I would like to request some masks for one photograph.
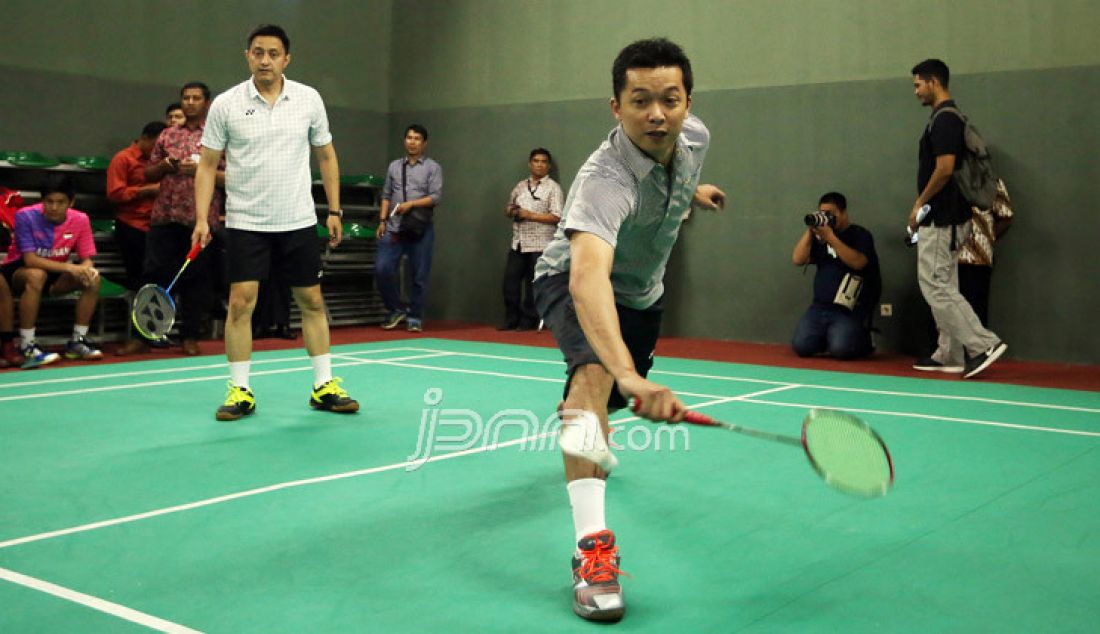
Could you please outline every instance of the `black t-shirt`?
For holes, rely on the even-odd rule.
[[[948,154],[956,155],[955,169],[959,168],[962,155],[965,149],[964,132],[964,122],[955,112],[945,112],[935,116],[936,112],[947,106],[957,107],[953,100],[946,100],[932,111],[934,119],[930,119],[920,140],[919,149],[919,163],[917,187],[918,194],[923,191],[934,171],[937,156]],[[971,209],[952,178],[929,202],[933,210],[921,225],[945,226],[962,224],[971,219]]]
[[[851,224],[844,230],[836,233],[839,240],[849,247],[865,256],[868,261],[862,270],[858,271],[850,268],[837,256],[831,253],[826,243],[812,239],[810,258],[817,268],[814,280],[814,303],[823,304],[832,304],[845,275],[849,273],[863,277],[863,286],[856,304],[855,313],[865,316],[869,314],[881,296],[881,279],[878,260],[874,245],[872,234],[864,228],[855,224]]]

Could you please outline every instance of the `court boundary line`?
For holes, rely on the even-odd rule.
[[[856,388],[784,381],[681,372],[654,369],[650,373],[688,378],[777,385],[793,385],[812,389],[928,399],[968,401],[1019,407],[1100,414],[1100,408],[1090,408],[1064,405],[995,399],[986,397],[936,394],[867,388]],[[400,346],[391,348],[332,353],[332,357],[348,360],[352,363],[333,366],[342,367],[349,365],[384,364],[406,360],[402,358],[392,359],[360,359],[356,356],[395,351],[421,352],[431,355],[421,358],[430,358],[438,356],[456,356],[502,360],[533,364],[562,365],[560,360],[529,359],[499,355],[445,350],[414,346]],[[88,379],[111,378],[122,376],[133,376],[226,367],[224,362],[176,369],[163,369],[81,377],[73,377],[7,384],[0,384],[0,389],[57,382],[70,382]],[[37,398],[141,387],[226,378],[226,374],[215,377],[197,377],[160,382],[150,382],[39,394],[18,395],[0,398],[0,402],[25,398]],[[562,381],[558,379],[473,370],[463,370],[469,373],[543,381]],[[421,366],[408,364],[392,363],[397,366],[440,371],[461,371],[456,369]],[[292,361],[301,357],[288,357],[276,359],[253,361],[254,364],[273,363]],[[296,368],[273,371],[264,371],[253,373],[254,377],[304,369]]]
[[[411,466],[419,467],[428,463],[439,462],[464,456],[489,452],[519,444],[540,440],[557,430],[552,430],[507,441],[433,456],[427,459],[406,460],[402,462],[339,473],[273,484],[196,501],[130,515],[8,540],[0,542],[0,550],[45,540],[177,513],[272,492],[387,472]],[[711,401],[698,404],[694,407],[707,407],[746,399],[791,388],[782,386],[754,393],[730,397],[717,397]],[[639,416],[626,416],[608,422],[615,424],[623,424],[640,420]]]
[[[156,386],[181,384],[215,380],[229,380],[228,374],[221,374],[213,376],[205,376],[137,383],[127,383],[116,385],[49,392],[43,392],[6,396],[0,397],[0,402],[37,399],[50,397],[116,391]],[[295,367],[261,371],[249,373],[251,377],[307,371],[312,370],[312,366]],[[375,364],[384,364],[390,361],[381,359],[354,359],[346,363],[332,363],[333,368]],[[395,358],[394,360],[410,360],[451,356],[452,352],[438,351],[434,353]],[[229,370],[224,363],[217,366]],[[338,355],[332,355],[337,358],[345,358]]]
[[[908,412],[854,408],[844,407],[844,411],[856,413],[912,418],[986,426],[1041,432],[1057,433],[1090,437],[1100,437],[1100,432],[1036,426],[995,421],[988,421],[977,419],[969,419],[927,414],[919,414]],[[747,399],[746,402],[781,407],[789,407],[807,409],[837,409],[832,407],[798,403],[790,403],[758,399]]]
[[[346,359],[349,363],[334,363],[332,367],[342,367],[374,364],[471,375],[478,375],[544,382],[563,383],[564,379],[481,370],[442,367],[408,363],[409,360],[454,356],[479,358],[484,357],[510,361],[561,364],[557,361],[533,360],[497,355],[488,355],[415,347],[409,347],[408,351],[418,351],[426,354],[388,359],[360,359],[354,355],[373,354],[369,350],[333,354],[334,359]],[[1082,431],[1063,428],[968,419],[931,414],[848,408],[847,411],[916,418],[1012,429],[1092,437],[1100,437],[1100,432]],[[117,385],[56,392],[37,393],[0,397],[0,402],[130,389],[153,386],[228,379],[225,375],[211,376]],[[785,387],[817,388],[851,392],[930,398],[936,395],[882,391],[865,388],[841,388],[811,384],[676,372],[654,371],[660,373],[692,378],[710,378],[735,382],[749,382],[770,384]],[[968,401],[977,400],[1009,405],[1029,405],[1036,408],[1057,409],[1072,409],[1089,413],[1100,410],[1053,405],[1020,403],[973,397],[938,395],[946,398]],[[253,377],[310,370],[309,366],[255,372]],[[816,406],[752,400],[746,400],[756,404],[812,408]],[[723,395],[675,391],[679,394],[705,398],[723,398]]]
[[[74,377],[66,377],[15,382],[8,382],[0,384],[0,389],[4,389],[37,385],[45,385],[90,380],[101,380],[122,377],[184,372],[227,367],[225,360],[217,363],[199,365],[185,366],[181,368],[170,368],[139,370],[124,372],[97,374]],[[298,355],[291,357],[283,357],[272,359],[250,360],[251,365],[257,365],[279,363],[291,361],[301,361],[304,357]],[[383,349],[358,351],[353,354],[373,354],[385,352],[410,351],[426,351],[426,349],[411,347],[396,347]],[[157,359],[154,361],[171,361],[179,358]],[[131,361],[135,363],[154,360],[143,359]],[[344,355],[350,353],[333,353],[333,356]]]
[[[183,625],[149,614],[91,595],[5,568],[0,567],[0,579],[68,601],[158,631],[173,634],[201,634],[200,630],[195,630]]]
[[[977,396],[950,395],[930,393],[906,392],[868,388],[858,388],[741,377],[734,377],[653,369],[649,373],[698,379],[709,379],[735,382],[758,383],[780,385],[796,385],[807,388],[836,391],[946,400],[959,400],[1004,405],[1100,414],[1100,408],[1093,408],[1022,401],[1015,401]],[[553,361],[468,352],[454,352],[454,355],[540,364],[553,364],[562,365],[563,361]],[[431,348],[410,347],[411,351],[429,352],[439,350]],[[891,377],[896,379],[927,380],[920,377]],[[667,358],[690,361],[698,360],[676,357]],[[736,362],[714,361],[712,362],[730,364]],[[344,353],[350,355],[366,353],[360,352]],[[783,368],[794,370],[805,370],[801,368]],[[1057,389],[1055,388],[1033,388],[1037,389]]]

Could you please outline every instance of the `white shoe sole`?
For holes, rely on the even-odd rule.
[[[925,372],[940,372],[952,374],[959,374],[964,372],[964,367],[958,366],[937,366],[939,367],[923,366],[919,367],[914,364],[913,369]]]
[[[1007,344],[1002,342],[996,346],[984,362],[972,370],[964,374],[963,378],[971,378],[982,372],[1000,358],[1007,349]]]

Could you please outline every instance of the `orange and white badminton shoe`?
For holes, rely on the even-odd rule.
[[[621,587],[618,580],[620,559],[613,532],[605,529],[585,536],[578,543],[578,550],[572,561],[574,588],[574,598],[573,609],[576,614],[588,620],[609,622],[621,620],[625,612],[625,604]]]

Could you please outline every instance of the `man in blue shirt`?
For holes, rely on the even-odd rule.
[[[881,282],[877,255],[871,233],[863,227],[850,223],[845,196],[838,192],[829,192],[820,197],[817,216],[831,221],[821,226],[808,226],[793,249],[792,260],[795,265],[802,266],[812,263],[816,265],[813,301],[796,328],[792,344],[796,354],[804,357],[824,353],[839,359],[852,359],[868,355],[872,350],[870,327],[872,311],[880,296]]]
[[[404,139],[406,157],[391,162],[388,168],[380,207],[380,221],[377,231],[378,247],[375,265],[376,284],[388,313],[381,327],[389,331],[407,319],[407,329],[411,332],[420,332],[423,328],[423,312],[431,267],[434,238],[434,209],[441,201],[443,181],[442,170],[438,163],[424,155],[428,138],[428,131],[418,123],[407,126]],[[407,256],[413,275],[413,287],[409,303],[402,303],[397,275],[401,256]]]

